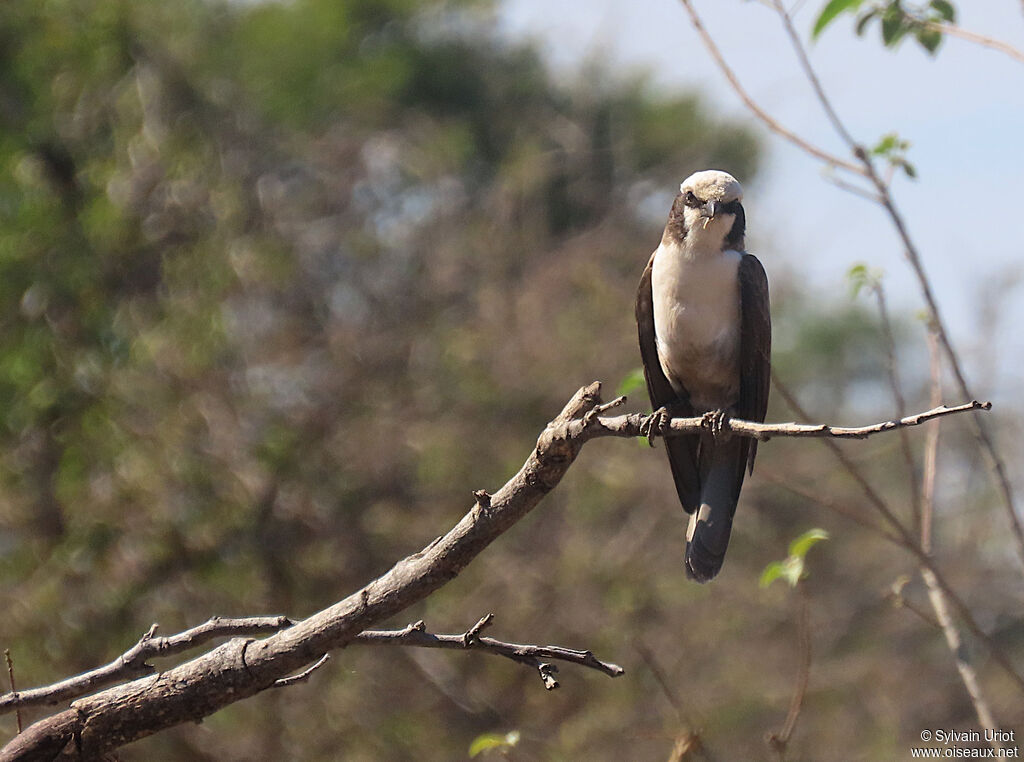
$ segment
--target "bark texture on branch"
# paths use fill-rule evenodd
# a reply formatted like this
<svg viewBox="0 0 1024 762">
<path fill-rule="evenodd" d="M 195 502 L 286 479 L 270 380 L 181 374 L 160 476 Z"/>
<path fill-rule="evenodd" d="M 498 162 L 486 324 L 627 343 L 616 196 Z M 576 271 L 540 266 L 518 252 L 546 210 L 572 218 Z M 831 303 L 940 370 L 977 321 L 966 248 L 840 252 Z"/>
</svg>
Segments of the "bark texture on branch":
<svg viewBox="0 0 1024 762">
<path fill-rule="evenodd" d="M 420 551 L 398 562 L 391 570 L 338 603 L 263 640 L 236 637 L 205 654 L 168 671 L 119 685 L 74 702 L 69 709 L 35 723 L 13 739 L 0 753 L 2 762 L 17 760 L 98 759 L 111 750 L 174 725 L 199 720 L 228 705 L 272 687 L 278 681 L 316 662 L 328 651 L 345 646 L 361 632 L 424 598 L 452 579 L 489 544 L 530 511 L 561 479 L 576 457 L 585 439 L 570 435 L 569 424 L 601 405 L 599 382 L 581 388 L 541 434 L 535 448 L 520 470 L 483 505 L 480 498 L 454 528 Z"/>
<path fill-rule="evenodd" d="M 604 436 L 637 437 L 647 416 L 634 414 L 602 419 L 602 414 L 626 401 L 624 397 L 602 404 L 598 381 L 578 390 L 559 415 L 544 428 L 532 453 L 516 475 L 494 494 L 476 490 L 474 504 L 454 528 L 345 599 L 262 640 L 239 636 L 196 658 L 167 671 L 137 679 L 73 702 L 67 710 L 33 724 L 0 751 L 0 762 L 17 760 L 100 759 L 113 749 L 178 724 L 197 721 L 230 704 L 267 689 L 307 678 L 328 652 L 354 642 L 365 630 L 423 599 L 457 576 L 481 551 L 535 507 L 561 480 L 587 440 Z M 860 437 L 913 425 L 943 415 L 989 407 L 975 402 L 955 408 L 942 407 L 913 416 L 854 429 L 802 424 L 758 424 L 731 418 L 725 427 L 734 434 L 764 439 L 773 436 Z M 595 660 L 591 654 L 563 649 L 556 655 L 540 651 L 503 654 L 538 667 L 547 687 L 554 687 L 553 668 L 539 658 L 562 658 L 612 674 L 620 668 Z M 397 633 L 373 633 L 378 642 L 404 638 L 417 645 L 448 646 L 441 638 L 401 630 Z M 709 425 L 702 419 L 672 419 L 664 434 L 669 436 L 699 430 Z M 474 637 L 493 652 L 521 647 L 478 637 L 484 621 L 461 637 L 464 643 Z M 215 620 L 181 635 L 215 637 Z M 146 636 L 126 656 L 145 646 Z M 145 663 L 129 659 L 133 666 Z"/>
</svg>

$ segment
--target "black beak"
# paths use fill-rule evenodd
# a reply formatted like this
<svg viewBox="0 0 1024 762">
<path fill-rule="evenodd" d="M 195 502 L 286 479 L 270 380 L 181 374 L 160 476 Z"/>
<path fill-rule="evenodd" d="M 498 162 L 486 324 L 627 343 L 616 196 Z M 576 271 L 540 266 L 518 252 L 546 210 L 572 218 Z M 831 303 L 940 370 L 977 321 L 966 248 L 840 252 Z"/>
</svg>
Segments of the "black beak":
<svg viewBox="0 0 1024 762">
<path fill-rule="evenodd" d="M 722 206 L 721 201 L 711 200 L 702 206 L 700 210 L 700 215 L 710 220 L 715 218 L 720 211 Z"/>
</svg>

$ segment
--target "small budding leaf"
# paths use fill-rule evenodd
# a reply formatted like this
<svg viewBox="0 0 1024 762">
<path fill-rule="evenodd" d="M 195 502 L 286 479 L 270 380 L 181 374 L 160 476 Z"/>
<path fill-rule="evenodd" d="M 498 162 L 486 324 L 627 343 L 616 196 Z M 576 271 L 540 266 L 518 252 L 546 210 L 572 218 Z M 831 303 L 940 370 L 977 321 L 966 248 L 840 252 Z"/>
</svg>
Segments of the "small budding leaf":
<svg viewBox="0 0 1024 762">
<path fill-rule="evenodd" d="M 857 263 L 850 268 L 847 273 L 847 279 L 849 283 L 851 299 L 856 299 L 862 289 L 866 287 L 874 289 L 878 287 L 882 280 L 884 274 L 882 270 L 875 268 L 869 268 L 865 263 Z"/>
<path fill-rule="evenodd" d="M 830 538 L 827 531 L 819 528 L 814 528 L 804 533 L 794 540 L 792 542 L 789 547 L 789 556 L 803 559 L 806 555 L 809 549 L 819 542 Z"/>
<path fill-rule="evenodd" d="M 777 579 L 781 578 L 788 582 L 791 587 L 796 587 L 800 580 L 806 576 L 805 557 L 810 548 L 817 543 L 830 537 L 825 530 L 816 527 L 804 533 L 790 543 L 788 557 L 782 561 L 772 562 L 766 566 L 761 575 L 759 582 L 759 587 L 766 588 Z"/>
<path fill-rule="evenodd" d="M 868 269 L 864 263 L 859 263 L 852 266 L 847 273 L 847 279 L 849 282 L 851 298 L 855 299 L 859 294 L 862 288 L 866 285 Z"/>
<path fill-rule="evenodd" d="M 508 749 L 516 746 L 520 739 L 520 732 L 515 730 L 503 735 L 490 733 L 481 735 L 474 739 L 469 748 L 469 755 L 471 759 L 486 751 L 494 749 Z"/>
<path fill-rule="evenodd" d="M 782 562 L 774 561 L 765 566 L 759 581 L 759 586 L 764 589 L 781 576 L 783 572 L 783 566 Z"/>
</svg>

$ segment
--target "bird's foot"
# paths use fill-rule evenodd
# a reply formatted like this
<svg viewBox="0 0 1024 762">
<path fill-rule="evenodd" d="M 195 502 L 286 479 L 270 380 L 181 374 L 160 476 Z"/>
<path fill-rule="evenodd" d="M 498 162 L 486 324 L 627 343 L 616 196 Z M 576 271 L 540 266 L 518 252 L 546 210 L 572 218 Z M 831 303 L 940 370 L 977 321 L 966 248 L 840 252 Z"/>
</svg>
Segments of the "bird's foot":
<svg viewBox="0 0 1024 762">
<path fill-rule="evenodd" d="M 640 434 L 647 438 L 649 445 L 653 447 L 653 438 L 656 436 L 664 436 L 669 429 L 669 425 L 672 417 L 668 408 L 663 406 L 644 419 L 640 425 Z"/>
<path fill-rule="evenodd" d="M 702 420 L 702 426 L 710 431 L 715 440 L 721 438 L 726 431 L 725 423 L 727 419 L 726 412 L 721 409 L 717 409 L 703 413 Z"/>
</svg>

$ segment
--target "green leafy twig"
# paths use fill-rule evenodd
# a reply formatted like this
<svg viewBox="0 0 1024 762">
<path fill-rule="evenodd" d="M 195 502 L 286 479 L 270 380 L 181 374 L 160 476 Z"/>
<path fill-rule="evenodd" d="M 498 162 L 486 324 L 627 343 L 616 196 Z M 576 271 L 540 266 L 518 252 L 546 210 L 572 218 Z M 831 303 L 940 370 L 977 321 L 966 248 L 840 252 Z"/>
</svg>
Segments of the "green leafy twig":
<svg viewBox="0 0 1024 762">
<path fill-rule="evenodd" d="M 790 543 L 788 550 L 788 557 L 782 560 L 769 563 L 763 571 L 758 584 L 763 588 L 767 587 L 777 579 L 781 578 L 786 580 L 792 587 L 796 587 L 800 581 L 806 577 L 805 558 L 809 549 L 819 542 L 830 538 L 828 532 L 818 527 L 805 532 Z"/>
<path fill-rule="evenodd" d="M 874 20 L 880 21 L 880 29 L 883 44 L 888 47 L 895 47 L 908 36 L 913 36 L 928 53 L 934 55 L 940 46 L 944 36 L 956 37 L 1003 53 L 1024 64 L 1024 52 L 1003 41 L 962 28 L 956 24 L 956 8 L 947 0 L 932 0 L 924 5 L 906 6 L 899 0 L 873 3 L 864 8 L 864 0 L 831 0 L 822 9 L 815 21 L 812 31 L 812 38 L 816 38 L 834 21 L 841 15 L 849 13 L 858 15 L 854 30 L 861 37 Z"/>
<path fill-rule="evenodd" d="M 769 563 L 762 573 L 759 583 L 762 588 L 769 586 L 774 580 L 782 578 L 797 590 L 799 601 L 798 635 L 801 658 L 796 683 L 787 716 L 781 729 L 768 735 L 767 742 L 780 760 L 784 760 L 786 750 L 800 714 L 808 685 L 812 656 L 812 651 L 808 595 L 804 582 L 808 573 L 806 569 L 806 556 L 811 547 L 821 541 L 829 539 L 828 533 L 819 527 L 804 532 L 790 543 L 786 560 Z"/>
<path fill-rule="evenodd" d="M 488 751 L 496 750 L 507 756 L 508 751 L 518 745 L 521 735 L 517 729 L 504 734 L 488 733 L 479 735 L 472 742 L 468 751 L 470 759 Z"/>
</svg>

